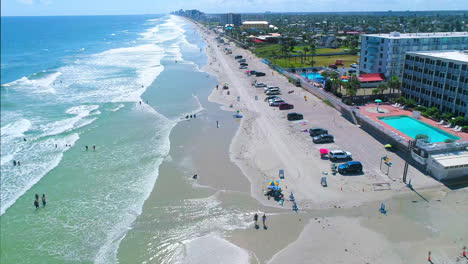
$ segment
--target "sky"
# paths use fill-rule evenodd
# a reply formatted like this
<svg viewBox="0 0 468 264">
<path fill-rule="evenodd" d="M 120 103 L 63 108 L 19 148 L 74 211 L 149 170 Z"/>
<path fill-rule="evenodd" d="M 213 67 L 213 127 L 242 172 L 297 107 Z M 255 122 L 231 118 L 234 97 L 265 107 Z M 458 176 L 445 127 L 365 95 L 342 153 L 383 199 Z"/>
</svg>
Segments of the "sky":
<svg viewBox="0 0 468 264">
<path fill-rule="evenodd" d="M 114 15 L 137 14 L 161 14 L 180 9 L 196 9 L 208 13 L 216 13 L 237 12 L 241 13 L 270 11 L 275 12 L 328 12 L 351 11 L 400 11 L 409 10 L 413 11 L 424 10 L 468 10 L 467 0 L 1 0 L 1 16 L 42 16 L 65 15 Z"/>
</svg>

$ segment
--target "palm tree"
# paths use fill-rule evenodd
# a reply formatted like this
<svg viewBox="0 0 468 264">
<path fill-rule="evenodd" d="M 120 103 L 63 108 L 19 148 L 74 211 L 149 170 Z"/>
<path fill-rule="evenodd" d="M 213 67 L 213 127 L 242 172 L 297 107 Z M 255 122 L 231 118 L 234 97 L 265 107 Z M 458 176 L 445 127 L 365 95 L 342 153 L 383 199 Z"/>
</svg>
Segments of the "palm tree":
<svg viewBox="0 0 468 264">
<path fill-rule="evenodd" d="M 378 88 L 374 88 L 373 90 L 372 88 L 372 93 L 373 95 L 377 95 L 380 91 L 380 89 Z"/>
<path fill-rule="evenodd" d="M 309 48 L 307 46 L 303 48 L 304 55 L 305 59 L 305 63 L 307 60 L 307 52 L 309 52 Z"/>
<path fill-rule="evenodd" d="M 313 58 L 316 53 L 316 47 L 314 43 L 312 42 L 309 47 L 311 49 L 309 49 L 311 56 L 311 63 L 310 63 L 313 68 L 315 62 L 314 62 Z"/>
<path fill-rule="evenodd" d="M 401 86 L 401 82 L 399 78 L 396 76 L 392 76 L 388 82 L 387 81 L 388 87 L 392 89 L 392 93 L 395 93 L 395 89 L 398 90 L 400 90 Z"/>
<path fill-rule="evenodd" d="M 381 94 L 383 94 L 385 90 L 389 89 L 388 88 L 388 84 L 386 82 L 382 82 L 384 83 L 379 84 L 377 88 L 378 88 Z"/>
</svg>

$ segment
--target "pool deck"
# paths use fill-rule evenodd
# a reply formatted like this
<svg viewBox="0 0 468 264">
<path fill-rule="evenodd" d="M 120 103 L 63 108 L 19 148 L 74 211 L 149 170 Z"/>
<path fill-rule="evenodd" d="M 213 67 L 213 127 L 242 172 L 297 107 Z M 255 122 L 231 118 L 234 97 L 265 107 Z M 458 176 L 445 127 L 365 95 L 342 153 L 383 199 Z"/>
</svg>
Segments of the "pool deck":
<svg viewBox="0 0 468 264">
<path fill-rule="evenodd" d="M 373 120 L 387 129 L 396 133 L 404 138 L 408 140 L 413 140 L 411 138 L 392 127 L 385 123 L 379 120 L 378 117 L 392 116 L 399 115 L 405 115 L 413 118 L 412 111 L 393 107 L 387 104 L 379 105 L 379 110 L 381 109 L 386 113 L 381 113 L 371 112 L 365 109 L 368 108 L 372 108 L 377 107 L 377 104 L 371 103 L 373 104 L 368 104 L 359 107 L 359 112 L 363 115 L 367 116 Z M 422 116 L 420 116 L 418 120 L 444 131 L 448 133 L 456 136 L 460 138 L 460 139 L 456 141 L 468 141 L 468 133 L 462 132 L 455 132 L 449 128 L 447 128 L 442 125 L 438 125 L 437 122 Z"/>
</svg>

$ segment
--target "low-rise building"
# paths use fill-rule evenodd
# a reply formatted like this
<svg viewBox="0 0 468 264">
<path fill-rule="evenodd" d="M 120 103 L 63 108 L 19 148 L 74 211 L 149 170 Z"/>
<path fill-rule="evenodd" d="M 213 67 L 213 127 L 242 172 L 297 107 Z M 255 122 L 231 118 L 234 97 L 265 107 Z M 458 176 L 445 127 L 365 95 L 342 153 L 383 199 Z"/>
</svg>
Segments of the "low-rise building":
<svg viewBox="0 0 468 264">
<path fill-rule="evenodd" d="M 264 21 L 246 21 L 242 22 L 242 28 L 245 29 L 268 29 L 269 23 L 270 22 Z"/>
<path fill-rule="evenodd" d="M 403 69 L 402 88 L 402 93 L 405 97 L 413 99 L 420 105 L 428 107 L 437 107 L 441 113 L 447 112 L 452 113 L 457 116 L 463 116 L 468 120 L 468 51 L 455 51 L 450 51 L 408 52 L 405 57 Z"/>
<path fill-rule="evenodd" d="M 464 177 L 468 176 L 468 151 L 453 151 L 455 152 L 450 152 L 439 154 L 430 155 L 427 161 L 427 169 L 430 174 L 437 179 L 442 181 L 451 180 L 457 178 Z"/>
</svg>

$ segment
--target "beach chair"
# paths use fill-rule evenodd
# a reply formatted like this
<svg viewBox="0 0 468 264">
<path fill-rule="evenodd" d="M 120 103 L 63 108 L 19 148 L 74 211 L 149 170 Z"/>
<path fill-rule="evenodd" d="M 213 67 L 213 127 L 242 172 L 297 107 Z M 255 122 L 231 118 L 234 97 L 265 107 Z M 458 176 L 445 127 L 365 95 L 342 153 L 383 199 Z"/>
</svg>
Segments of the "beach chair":
<svg viewBox="0 0 468 264">
<path fill-rule="evenodd" d="M 445 123 L 445 121 L 443 120 L 439 120 L 441 121 L 435 124 L 440 125 L 441 125 Z"/>
<path fill-rule="evenodd" d="M 460 127 L 457 129 L 453 131 L 457 132 L 461 132 L 463 128 L 461 127 Z"/>
<path fill-rule="evenodd" d="M 403 109 L 407 106 L 405 105 L 401 105 L 397 108 Z"/>
<path fill-rule="evenodd" d="M 459 129 L 459 126 L 455 126 L 454 128 L 451 128 L 451 130 L 455 131 Z"/>
<path fill-rule="evenodd" d="M 395 107 L 399 107 L 399 103 L 396 103 L 390 106 L 397 108 Z"/>
<path fill-rule="evenodd" d="M 449 128 L 453 125 L 449 123 L 448 124 L 443 126 L 443 127 L 448 128 Z"/>
<path fill-rule="evenodd" d="M 280 179 L 284 179 L 284 171 L 285 170 L 281 169 L 279 171 L 279 177 Z"/>
</svg>

